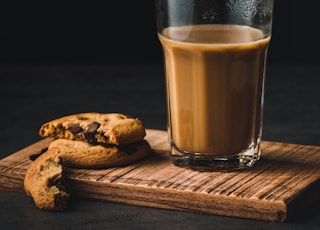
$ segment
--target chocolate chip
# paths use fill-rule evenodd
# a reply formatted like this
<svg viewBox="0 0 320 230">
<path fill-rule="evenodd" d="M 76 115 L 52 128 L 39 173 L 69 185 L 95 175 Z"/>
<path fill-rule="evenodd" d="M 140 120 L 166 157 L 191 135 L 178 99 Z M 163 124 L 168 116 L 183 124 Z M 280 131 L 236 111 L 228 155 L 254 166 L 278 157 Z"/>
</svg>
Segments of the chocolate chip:
<svg viewBox="0 0 320 230">
<path fill-rule="evenodd" d="M 96 143 L 97 140 L 96 139 L 95 134 L 97 130 L 100 126 L 100 123 L 96 122 L 91 122 L 93 123 L 89 124 L 87 131 L 85 132 L 85 136 L 86 140 L 90 143 Z"/>
<path fill-rule="evenodd" d="M 48 150 L 48 148 L 44 148 L 42 149 L 37 153 L 34 154 L 29 157 L 30 160 L 34 161 L 41 155 Z"/>
<path fill-rule="evenodd" d="M 86 132 L 89 133 L 97 132 L 95 131 L 100 127 L 100 123 L 96 122 L 91 122 L 93 123 L 90 123 L 88 128 Z"/>
<path fill-rule="evenodd" d="M 75 125 L 75 126 L 68 128 L 73 134 L 76 134 L 81 132 L 84 130 L 79 126 Z"/>
<path fill-rule="evenodd" d="M 96 144 L 97 140 L 95 136 L 95 133 L 86 133 L 84 134 L 87 141 L 92 144 Z"/>
</svg>

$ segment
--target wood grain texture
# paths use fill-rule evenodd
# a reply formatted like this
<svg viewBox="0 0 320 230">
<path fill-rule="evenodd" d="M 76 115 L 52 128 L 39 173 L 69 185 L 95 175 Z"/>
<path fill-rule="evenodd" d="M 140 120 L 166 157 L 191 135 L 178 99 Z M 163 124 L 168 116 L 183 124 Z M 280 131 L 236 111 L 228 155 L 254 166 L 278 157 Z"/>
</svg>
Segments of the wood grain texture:
<svg viewBox="0 0 320 230">
<path fill-rule="evenodd" d="M 66 183 L 71 195 L 75 195 L 83 197 L 128 204 L 159 208 L 179 210 L 270 221 L 277 221 L 282 222 L 286 220 L 289 213 L 288 207 L 299 197 L 303 197 L 306 190 L 319 181 L 320 175 L 320 146 L 311 146 L 263 141 L 262 146 L 262 157 L 253 168 L 241 171 L 227 172 L 199 172 L 175 166 L 171 163 L 168 151 L 168 144 L 167 131 L 153 130 L 148 129 L 146 138 L 154 151 L 147 159 L 125 167 L 117 167 L 99 170 L 83 169 L 66 169 L 67 179 Z M 31 159 L 42 152 L 53 139 L 48 138 L 31 145 L 5 158 L 0 161 L 0 189 L 23 192 L 23 181 L 26 170 L 32 161 Z M 320 191 L 319 186 L 315 186 L 315 192 Z M 316 195 L 313 199 L 320 197 Z"/>
</svg>

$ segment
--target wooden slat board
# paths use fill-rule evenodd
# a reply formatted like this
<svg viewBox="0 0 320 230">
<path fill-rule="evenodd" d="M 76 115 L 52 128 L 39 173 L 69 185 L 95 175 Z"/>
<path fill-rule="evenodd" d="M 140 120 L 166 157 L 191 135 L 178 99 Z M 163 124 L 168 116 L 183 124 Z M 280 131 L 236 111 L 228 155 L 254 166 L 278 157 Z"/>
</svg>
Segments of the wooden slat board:
<svg viewBox="0 0 320 230">
<path fill-rule="evenodd" d="M 198 172 L 174 166 L 170 160 L 168 150 L 167 131 L 153 130 L 148 129 L 146 138 L 154 150 L 150 157 L 140 162 L 124 167 L 117 167 L 100 170 L 80 169 L 67 169 L 67 185 L 71 195 L 141 206 L 197 212 L 270 221 L 285 221 L 290 211 L 289 207 L 297 198 L 302 197 L 309 188 L 313 187 L 317 195 L 311 199 L 316 199 L 320 190 L 318 184 L 320 176 L 320 146 L 310 146 L 264 141 L 262 145 L 262 157 L 253 168 L 247 170 L 230 172 Z M 48 146 L 52 139 L 48 138 L 31 145 L 5 158 L 0 161 L 0 189 L 23 192 L 23 181 L 26 170 L 31 163 L 30 157 L 39 153 Z"/>
</svg>

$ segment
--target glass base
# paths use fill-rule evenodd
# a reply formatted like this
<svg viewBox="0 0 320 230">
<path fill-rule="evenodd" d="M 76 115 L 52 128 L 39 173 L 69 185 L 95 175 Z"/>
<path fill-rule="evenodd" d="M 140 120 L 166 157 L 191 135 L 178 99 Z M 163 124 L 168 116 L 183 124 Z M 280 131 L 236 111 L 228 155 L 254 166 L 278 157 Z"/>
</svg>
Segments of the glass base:
<svg viewBox="0 0 320 230">
<path fill-rule="evenodd" d="M 179 151 L 178 149 L 173 146 L 171 148 L 171 157 L 174 165 L 187 168 L 198 171 L 232 171 L 242 169 L 251 168 L 260 157 L 260 145 L 256 146 L 251 146 L 247 149 L 237 154 L 229 155 L 213 155 L 194 153 L 193 154 L 186 152 Z"/>
</svg>

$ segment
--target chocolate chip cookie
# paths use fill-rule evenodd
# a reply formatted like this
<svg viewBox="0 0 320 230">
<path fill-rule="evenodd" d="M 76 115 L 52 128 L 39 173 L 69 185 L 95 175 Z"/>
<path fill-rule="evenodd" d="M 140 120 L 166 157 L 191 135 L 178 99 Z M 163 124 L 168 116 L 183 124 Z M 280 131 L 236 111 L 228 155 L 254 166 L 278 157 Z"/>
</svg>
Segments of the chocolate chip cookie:
<svg viewBox="0 0 320 230">
<path fill-rule="evenodd" d="M 42 137 L 52 137 L 58 139 L 60 138 L 74 140 L 85 141 L 92 144 L 97 144 L 102 143 L 106 144 L 123 145 L 136 142 L 144 138 L 146 134 L 144 126 L 140 119 L 117 113 L 107 113 L 107 114 L 92 112 L 82 113 L 65 116 L 45 123 L 39 128 L 39 135 Z"/>
<path fill-rule="evenodd" d="M 147 141 L 143 140 L 130 144 L 122 146 L 118 146 L 112 145 L 108 146 L 96 145 L 92 145 L 86 142 L 64 139 L 55 139 L 49 146 L 45 152 L 33 161 L 27 170 L 24 181 L 24 189 L 27 195 L 31 197 L 38 208 L 43 210 L 54 211 L 62 211 L 67 208 L 67 200 L 69 196 L 66 190 L 64 179 L 64 167 L 96 169 L 117 166 L 124 166 L 142 159 L 150 153 L 151 148 Z"/>
<path fill-rule="evenodd" d="M 83 141 L 79 141 L 64 139 L 57 139 L 49 144 L 48 150 L 56 148 L 60 149 L 59 154 L 63 161 L 63 165 L 67 167 L 77 168 L 81 168 L 94 169 L 121 166 L 127 165 L 140 160 L 146 157 L 151 151 L 151 147 L 147 141 L 143 140 L 130 144 L 118 146 L 119 145 L 93 145 Z"/>
<path fill-rule="evenodd" d="M 148 142 L 144 139 L 146 132 L 141 120 L 123 114 L 115 113 L 104 114 L 91 112 L 89 113 L 83 113 L 66 116 L 44 123 L 39 130 L 40 137 L 50 137 L 54 138 L 44 153 L 34 160 L 27 170 L 24 181 L 24 186 L 26 194 L 32 197 L 37 207 L 44 210 L 59 211 L 64 210 L 67 206 L 67 199 L 69 195 L 66 190 L 63 178 L 64 167 L 95 169 L 128 165 L 144 158 L 151 152 L 151 148 Z"/>
</svg>

